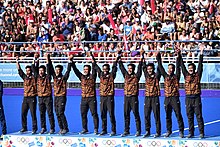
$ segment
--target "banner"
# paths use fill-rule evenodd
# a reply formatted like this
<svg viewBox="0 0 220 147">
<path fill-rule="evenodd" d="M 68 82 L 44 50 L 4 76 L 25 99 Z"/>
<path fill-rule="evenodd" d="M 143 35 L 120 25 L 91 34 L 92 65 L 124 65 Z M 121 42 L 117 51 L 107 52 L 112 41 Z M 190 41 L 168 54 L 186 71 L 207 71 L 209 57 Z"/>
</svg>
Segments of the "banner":
<svg viewBox="0 0 220 147">
<path fill-rule="evenodd" d="M 203 71 L 201 83 L 219 83 L 220 81 L 220 63 L 204 63 L 203 66 Z M 0 79 L 4 82 L 23 82 L 23 81 L 18 74 L 17 68 L 15 63 L 0 63 Z M 115 81 L 115 83 L 124 83 L 124 79 L 118 65 L 118 69 Z M 80 82 L 78 78 L 76 76 L 72 69 L 71 68 L 70 76 L 68 82 Z M 80 63 L 76 63 L 76 65 L 79 70 L 79 71 L 83 72 L 83 67 L 85 64 Z M 64 75 L 67 67 L 67 63 L 57 63 L 52 65 L 54 65 L 54 67 L 58 64 L 59 64 L 63 65 L 64 69 L 63 68 L 63 73 Z M 21 63 L 20 65 L 24 72 L 25 72 L 25 66 L 30 65 L 30 63 Z M 145 83 L 145 79 L 143 71 L 141 76 L 140 83 Z M 167 69 L 168 63 L 164 63 L 163 65 L 165 69 L 166 71 Z M 184 83 L 184 78 L 182 74 L 180 82 L 183 83 Z M 128 63 L 124 63 L 125 68 L 127 68 L 127 64 L 130 64 Z M 163 83 L 163 78 L 162 76 L 160 81 Z M 137 69 L 138 64 L 136 62 L 136 71 Z M 98 64 L 100 67 L 101 68 L 103 64 Z M 99 82 L 99 78 L 97 78 L 97 82 Z M 185 64 L 186 66 L 187 68 L 187 64 Z M 156 66 L 158 65 L 156 64 L 155 64 Z"/>
</svg>

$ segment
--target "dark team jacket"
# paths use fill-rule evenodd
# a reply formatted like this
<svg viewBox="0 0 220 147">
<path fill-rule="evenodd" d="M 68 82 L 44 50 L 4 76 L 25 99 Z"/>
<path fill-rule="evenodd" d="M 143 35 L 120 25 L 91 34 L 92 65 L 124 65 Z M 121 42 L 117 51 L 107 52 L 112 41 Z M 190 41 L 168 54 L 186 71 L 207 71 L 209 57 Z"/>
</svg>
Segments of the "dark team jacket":
<svg viewBox="0 0 220 147">
<path fill-rule="evenodd" d="M 164 78 L 164 83 L 165 97 L 179 96 L 179 82 L 181 74 L 180 69 L 180 59 L 178 56 L 176 63 L 176 74 L 171 75 L 167 74 L 167 73 L 163 67 L 162 64 L 161 60 L 161 56 L 162 55 L 158 54 L 157 59 L 158 63 L 158 67 L 160 71 L 160 72 Z"/>
<path fill-rule="evenodd" d="M 198 67 L 196 72 L 192 74 L 189 74 L 189 73 L 186 68 L 183 61 L 182 56 L 179 57 L 181 57 L 180 62 L 181 66 L 185 81 L 185 92 L 187 97 L 191 97 L 200 96 L 201 94 L 201 85 L 200 83 L 202 75 L 203 69 L 203 63 L 202 65 L 203 59 L 203 55 L 200 55 L 199 60 Z"/>
<path fill-rule="evenodd" d="M 142 74 L 142 63 L 140 60 L 138 67 L 137 73 L 129 74 L 128 73 L 123 64 L 122 61 L 119 61 L 119 67 L 122 73 L 125 80 L 124 87 L 124 95 L 127 96 L 138 96 L 139 94 L 139 81 Z"/>
<path fill-rule="evenodd" d="M 160 87 L 159 83 L 161 75 L 160 71 L 159 70 L 158 68 L 156 73 L 155 73 L 151 76 L 148 74 L 147 69 L 146 63 L 144 60 L 143 68 L 145 79 L 145 96 L 148 97 L 155 97 L 160 96 Z"/>
<path fill-rule="evenodd" d="M 49 72 L 49 76 L 52 76 L 54 80 L 54 96 L 59 97 L 65 97 L 67 93 L 67 80 L 68 80 L 71 69 L 71 64 L 73 63 L 68 63 L 67 70 L 63 76 L 62 72 L 60 75 L 56 76 L 53 66 L 51 61 L 50 60 L 48 64 Z"/>
<path fill-rule="evenodd" d="M 42 76 L 39 75 L 39 63 L 35 64 L 32 64 L 32 70 L 37 77 L 37 93 L 38 97 L 48 97 L 52 96 L 52 91 L 51 76 L 50 74 L 46 74 Z M 51 72 L 49 70 L 49 68 L 50 68 L 48 64 L 47 65 L 47 73 Z"/>
<path fill-rule="evenodd" d="M 96 97 L 96 78 L 97 76 L 95 67 L 95 63 L 92 64 L 92 74 L 87 75 L 83 75 L 77 68 L 75 64 L 75 62 L 73 62 L 72 67 L 76 75 L 79 79 L 81 81 L 81 85 L 82 93 L 81 92 L 82 98 L 95 97 Z"/>
<path fill-rule="evenodd" d="M 21 68 L 17 70 L 19 71 L 18 72 L 20 76 L 24 81 L 24 97 L 33 97 L 37 96 L 37 83 L 36 76 L 33 75 L 29 76 L 26 75 Z"/>
<path fill-rule="evenodd" d="M 108 74 L 105 75 L 101 70 L 99 66 L 96 63 L 95 66 L 97 73 L 98 71 L 98 76 L 100 79 L 100 96 L 114 96 L 114 80 L 116 76 L 117 68 L 117 62 L 114 62 L 112 67 L 112 71 Z"/>
</svg>

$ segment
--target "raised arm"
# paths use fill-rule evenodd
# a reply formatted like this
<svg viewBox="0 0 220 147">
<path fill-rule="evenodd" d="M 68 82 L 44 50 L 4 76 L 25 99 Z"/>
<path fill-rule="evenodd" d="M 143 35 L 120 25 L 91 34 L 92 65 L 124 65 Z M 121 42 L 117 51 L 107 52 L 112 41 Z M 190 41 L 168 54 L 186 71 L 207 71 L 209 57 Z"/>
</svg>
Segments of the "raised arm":
<svg viewBox="0 0 220 147">
<path fill-rule="evenodd" d="M 158 68 L 160 72 L 163 76 L 164 78 L 168 75 L 167 74 L 162 64 L 161 56 L 160 52 L 158 52 L 156 57 L 158 64 Z"/>
<path fill-rule="evenodd" d="M 37 56 L 37 54 L 35 54 L 34 57 L 34 59 L 31 66 L 33 72 L 35 77 L 37 77 L 39 74 L 39 60 Z"/>
<path fill-rule="evenodd" d="M 67 70 L 63 77 L 63 78 L 66 82 L 68 80 L 71 69 L 71 67 L 73 62 L 72 59 L 73 61 L 73 56 L 71 56 L 73 55 L 69 56 L 68 61 Z"/>
<path fill-rule="evenodd" d="M 55 76 L 55 72 L 54 68 L 52 64 L 52 62 L 50 58 L 50 54 L 47 54 L 47 69 L 48 73 L 47 74 L 54 77 Z"/>
<path fill-rule="evenodd" d="M 143 64 L 142 61 L 142 57 L 141 60 L 139 62 L 138 67 L 137 74 L 136 74 L 138 79 L 140 79 L 140 78 L 142 74 L 142 68 Z"/>
<path fill-rule="evenodd" d="M 113 62 L 112 69 L 111 73 L 112 73 L 114 80 L 116 78 L 117 68 L 118 59 L 117 57 L 116 61 Z"/>
<path fill-rule="evenodd" d="M 81 78 L 82 74 L 77 68 L 74 61 L 73 60 L 72 67 L 74 72 L 81 82 Z"/>
<path fill-rule="evenodd" d="M 184 76 L 185 77 L 188 73 L 188 72 L 184 64 L 181 53 L 179 56 L 180 60 L 179 58 L 180 62 L 180 64 L 182 71 L 182 72 Z"/>
<path fill-rule="evenodd" d="M 90 52 L 90 56 L 92 60 L 92 76 L 95 80 L 97 76 L 97 71 L 100 79 L 101 73 L 101 69 L 100 68 L 96 63 L 95 57 L 93 56 L 92 52 Z"/>
<path fill-rule="evenodd" d="M 19 76 L 24 80 L 25 76 L 26 76 L 24 72 L 23 71 L 20 66 L 19 59 L 20 58 L 16 57 L 16 68 L 17 66 Z"/>
<path fill-rule="evenodd" d="M 197 71 L 199 75 L 200 79 L 201 80 L 203 69 L 203 50 L 202 48 L 200 54 L 199 59 L 198 70 Z"/>
<path fill-rule="evenodd" d="M 145 59 L 143 59 L 142 63 L 143 61 L 143 70 L 145 78 L 148 78 L 149 76 L 148 71 L 147 73 L 147 68 Z"/>
<path fill-rule="evenodd" d="M 180 62 L 180 55 L 179 53 L 176 59 L 176 75 L 179 82 L 181 75 Z"/>
<path fill-rule="evenodd" d="M 124 78 L 127 73 L 128 75 L 127 71 L 124 66 L 122 61 L 120 59 L 119 62 L 119 67 L 123 75 Z"/>
</svg>

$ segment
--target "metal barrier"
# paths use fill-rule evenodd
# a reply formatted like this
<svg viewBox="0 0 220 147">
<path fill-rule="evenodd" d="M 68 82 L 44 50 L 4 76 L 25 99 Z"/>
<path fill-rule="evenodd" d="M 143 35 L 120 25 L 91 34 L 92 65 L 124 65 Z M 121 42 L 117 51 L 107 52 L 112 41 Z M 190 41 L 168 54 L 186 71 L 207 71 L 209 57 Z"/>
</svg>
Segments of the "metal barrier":
<svg viewBox="0 0 220 147">
<path fill-rule="evenodd" d="M 182 41 L 178 40 L 172 41 L 168 40 L 158 41 L 154 41 L 100 41 L 86 41 L 78 42 L 74 41 L 70 42 L 71 41 L 65 42 L 0 42 L 0 48 L 3 44 L 3 46 L 12 46 L 13 50 L 1 50 L 0 55 L 1 55 L 0 60 L 0 62 L 15 62 L 15 56 L 27 53 L 31 53 L 32 54 L 36 53 L 36 52 L 40 54 L 40 58 L 41 62 L 45 62 L 44 53 L 48 53 L 57 54 L 56 57 L 52 57 L 52 60 L 54 60 L 54 62 L 66 62 L 68 57 L 67 58 L 68 54 L 73 53 L 79 53 L 83 55 L 79 57 L 75 57 L 75 61 L 78 62 L 85 62 L 89 61 L 89 57 L 86 55 L 88 51 L 90 51 L 94 53 L 100 53 L 100 52 L 108 54 L 109 53 L 113 53 L 113 55 L 116 51 L 116 47 L 114 47 L 114 50 L 107 51 L 103 49 L 103 50 L 96 51 L 89 48 L 88 44 L 92 44 L 99 43 L 101 44 L 106 43 L 112 43 L 116 44 L 121 43 L 121 48 L 126 48 L 125 46 L 130 43 L 136 44 L 153 43 L 165 43 L 169 44 L 169 49 L 159 50 L 160 52 L 172 54 L 174 53 L 176 48 L 181 48 L 178 45 L 185 43 L 194 43 L 198 44 L 203 45 L 206 43 L 210 43 L 215 44 L 215 48 L 208 49 L 203 51 L 208 52 L 212 52 L 216 54 L 214 55 L 218 55 L 220 47 L 220 40 L 204 40 Z M 75 44 L 80 45 L 82 50 L 73 50 L 70 48 L 69 50 L 65 49 L 56 50 L 50 51 L 42 49 L 44 45 L 61 45 L 71 45 Z M 127 56 L 121 59 L 128 61 L 129 62 L 135 62 L 137 61 L 139 57 L 138 56 L 134 57 L 131 56 L 132 52 L 137 52 L 140 50 L 134 50 L 134 51 L 127 48 L 128 49 L 123 49 L 123 51 Z M 22 46 L 22 44 L 28 44 L 35 45 L 35 50 L 30 50 L 32 51 L 23 50 L 23 51 L 16 49 Z M 220 57 L 219 56 L 215 57 L 211 56 L 212 57 L 208 56 L 209 57 L 204 57 L 204 62 L 218 62 L 220 61 Z M 110 62 L 115 59 L 113 58 L 115 57 L 105 57 L 99 56 L 101 57 L 96 57 L 98 62 Z M 162 57 L 163 62 L 175 62 L 175 56 L 172 55 L 167 57 Z M 183 57 L 185 61 L 190 62 L 197 62 L 198 60 L 198 56 L 193 57 L 195 56 L 189 57 L 191 56 L 187 57 Z M 197 48 L 193 49 L 181 49 L 183 53 L 193 52 L 191 53 L 196 52 L 196 54 L 200 51 L 197 45 Z M 24 57 L 26 56 L 22 57 L 21 61 L 26 62 L 31 62 L 33 57 Z M 149 56 L 151 57 L 146 56 L 145 59 L 149 61 L 154 62 L 156 61 L 154 56 Z M 155 49 L 153 50 L 145 50 L 146 54 L 150 52 L 152 53 L 157 52 L 159 51 Z M 3 57 L 3 54 L 9 54 L 9 53 L 13 54 L 12 57 Z"/>
</svg>

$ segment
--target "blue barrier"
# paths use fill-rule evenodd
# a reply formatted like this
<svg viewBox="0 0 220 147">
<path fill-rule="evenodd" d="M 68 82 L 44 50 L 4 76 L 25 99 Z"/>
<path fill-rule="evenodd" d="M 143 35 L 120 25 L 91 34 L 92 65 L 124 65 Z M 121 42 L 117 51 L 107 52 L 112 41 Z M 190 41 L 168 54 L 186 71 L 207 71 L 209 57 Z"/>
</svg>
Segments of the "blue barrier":
<svg viewBox="0 0 220 147">
<path fill-rule="evenodd" d="M 202 83 L 219 83 L 220 81 L 220 63 L 204 63 L 203 70 Z M 15 63 L 0 63 L 0 79 L 4 82 L 21 82 L 23 81 L 18 74 Z M 124 81 L 124 79 L 118 66 L 118 70 L 117 75 L 115 81 L 115 83 L 123 83 Z M 70 76 L 68 82 L 79 82 L 78 78 L 76 77 L 74 72 L 72 71 L 71 70 Z M 85 64 L 80 63 L 76 63 L 77 67 L 80 71 L 83 71 L 83 65 Z M 26 65 L 30 65 L 30 63 L 21 63 L 21 67 L 24 71 L 25 73 L 25 67 Z M 145 81 L 144 74 L 142 74 L 142 76 L 140 80 L 140 83 L 144 83 Z M 64 66 L 64 72 L 66 71 L 67 63 L 63 64 L 64 63 L 60 63 Z M 180 82 L 183 83 L 184 83 L 184 79 L 182 74 Z M 167 63 L 164 63 L 163 65 L 166 70 L 167 68 Z M 100 68 L 103 64 L 99 64 Z M 99 82 L 99 78 L 97 78 L 97 82 Z M 163 78 L 161 78 L 161 82 L 163 82 Z M 126 66 L 126 64 L 128 63 L 124 63 L 125 68 Z M 136 65 L 136 71 L 137 69 L 137 63 Z M 59 63 L 55 64 L 54 65 L 54 66 L 58 64 Z"/>
</svg>

